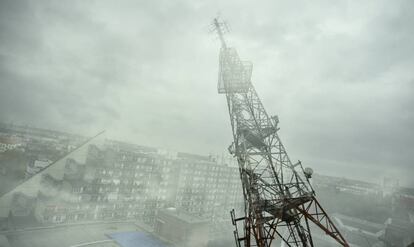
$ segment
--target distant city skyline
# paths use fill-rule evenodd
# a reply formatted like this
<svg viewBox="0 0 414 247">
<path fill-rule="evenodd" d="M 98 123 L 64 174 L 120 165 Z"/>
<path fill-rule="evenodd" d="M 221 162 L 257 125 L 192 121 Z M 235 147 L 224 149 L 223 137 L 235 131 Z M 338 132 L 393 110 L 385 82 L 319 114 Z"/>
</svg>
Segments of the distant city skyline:
<svg viewBox="0 0 414 247">
<path fill-rule="evenodd" d="M 221 153 L 192 153 L 185 150 L 167 149 L 165 147 L 155 146 L 149 146 L 142 143 L 136 143 L 123 140 L 114 139 L 106 135 L 105 130 L 100 133 L 93 138 L 98 138 L 102 140 L 109 140 L 115 143 L 130 145 L 143 148 L 152 150 L 152 152 L 159 152 L 160 155 L 172 156 L 176 156 L 180 154 L 188 155 L 200 158 L 204 157 L 205 158 L 211 159 L 222 158 L 222 160 L 216 160 L 220 163 L 222 162 L 227 165 L 234 166 L 238 166 L 237 161 L 230 154 L 225 152 Z M 320 176 L 327 176 L 331 178 L 341 179 L 342 178 L 352 181 L 357 182 L 365 182 L 370 183 L 377 186 L 383 186 L 384 178 L 389 183 L 396 183 L 401 186 L 400 182 L 402 182 L 397 178 L 388 176 L 380 177 L 376 179 L 364 181 L 365 179 L 359 180 L 357 176 L 346 176 L 336 175 L 336 176 L 328 174 L 323 171 L 318 171 L 315 175 Z M 39 127 L 26 124 L 22 124 L 4 123 L 0 122 L 0 126 L 3 124 L 7 125 L 11 125 L 20 127 L 33 128 L 44 131 L 49 131 L 53 133 L 59 133 L 67 135 L 75 136 L 78 138 L 91 138 L 91 137 L 79 135 L 75 133 L 66 132 L 61 130 L 53 129 L 43 129 Z M 403 187 L 411 185 L 402 184 Z"/>
</svg>

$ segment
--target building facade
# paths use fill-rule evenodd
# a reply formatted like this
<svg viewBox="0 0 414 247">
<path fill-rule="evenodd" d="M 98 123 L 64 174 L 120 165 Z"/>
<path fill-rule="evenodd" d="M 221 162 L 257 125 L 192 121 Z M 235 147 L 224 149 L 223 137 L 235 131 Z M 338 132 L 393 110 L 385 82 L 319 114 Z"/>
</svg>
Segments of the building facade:
<svg viewBox="0 0 414 247">
<path fill-rule="evenodd" d="M 40 222 L 48 224 L 82 221 L 135 220 L 154 226 L 158 210 L 170 207 L 174 207 L 189 215 L 206 218 L 210 221 L 212 226 L 217 222 L 225 221 L 230 225 L 229 212 L 232 208 L 241 209 L 243 202 L 241 186 L 237 167 L 231 166 L 215 161 L 210 157 L 187 154 L 183 153 L 167 154 L 156 149 L 106 140 L 103 146 L 89 145 L 85 163 L 79 163 L 75 159 L 67 158 L 65 166 L 65 173 L 62 180 L 58 181 L 44 176 L 42 188 L 39 192 L 36 209 L 36 217 Z"/>
</svg>

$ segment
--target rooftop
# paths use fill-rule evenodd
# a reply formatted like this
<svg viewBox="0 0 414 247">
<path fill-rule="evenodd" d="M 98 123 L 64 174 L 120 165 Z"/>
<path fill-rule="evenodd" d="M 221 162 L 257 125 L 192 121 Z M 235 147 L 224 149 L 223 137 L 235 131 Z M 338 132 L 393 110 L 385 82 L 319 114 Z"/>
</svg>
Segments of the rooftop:
<svg viewBox="0 0 414 247">
<path fill-rule="evenodd" d="M 161 241 L 153 237 L 152 235 L 142 232 L 130 231 L 132 232 L 121 232 L 109 234 L 109 237 L 113 239 L 122 247 L 167 247 L 167 245 Z"/>
<path fill-rule="evenodd" d="M 159 210 L 160 213 L 177 219 L 186 223 L 192 224 L 203 223 L 207 223 L 208 221 L 207 219 L 200 217 L 190 215 L 174 208 L 167 208 L 169 209 L 165 209 Z"/>
</svg>

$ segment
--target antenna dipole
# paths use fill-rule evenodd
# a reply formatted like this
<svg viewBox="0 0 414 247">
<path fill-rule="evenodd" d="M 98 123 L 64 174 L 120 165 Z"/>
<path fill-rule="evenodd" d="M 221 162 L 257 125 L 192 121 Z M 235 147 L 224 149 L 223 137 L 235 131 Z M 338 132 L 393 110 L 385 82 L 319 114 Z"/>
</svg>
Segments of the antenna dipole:
<svg viewBox="0 0 414 247">
<path fill-rule="evenodd" d="M 215 29 L 219 37 L 223 48 L 227 48 L 226 41 L 225 43 L 224 36 L 224 31 L 229 29 L 227 27 L 227 26 L 225 22 L 221 22 L 217 19 L 219 18 L 214 18 L 213 22 L 214 26 Z"/>
</svg>

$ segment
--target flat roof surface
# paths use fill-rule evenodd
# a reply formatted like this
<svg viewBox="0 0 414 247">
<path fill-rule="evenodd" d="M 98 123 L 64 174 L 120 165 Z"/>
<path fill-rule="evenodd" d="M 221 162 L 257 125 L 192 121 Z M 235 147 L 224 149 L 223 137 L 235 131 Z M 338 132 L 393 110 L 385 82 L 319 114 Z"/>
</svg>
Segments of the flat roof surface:
<svg viewBox="0 0 414 247">
<path fill-rule="evenodd" d="M 105 247 L 112 246 L 110 247 L 120 246 L 112 241 L 107 241 L 112 239 L 108 236 L 114 233 L 120 232 L 141 231 L 141 229 L 132 223 L 123 223 L 118 223 L 85 224 L 71 225 L 61 225 L 50 227 L 23 229 L 4 233 L 0 233 L 6 236 L 11 247 L 54 247 L 58 246 L 65 247 L 77 247 L 82 246 L 93 247 L 100 246 L 100 247 L 107 246 Z"/>
<path fill-rule="evenodd" d="M 168 245 L 148 234 L 143 232 L 131 231 L 129 232 L 121 232 L 109 234 L 108 236 L 113 239 L 122 247 L 167 247 Z"/>
<path fill-rule="evenodd" d="M 183 222 L 190 223 L 190 224 L 199 223 L 209 223 L 208 219 L 196 216 L 191 215 L 185 212 L 180 212 L 179 210 L 173 209 L 175 210 L 169 209 L 163 209 L 158 211 L 160 215 L 164 214 L 165 216 L 174 218 Z"/>
</svg>

